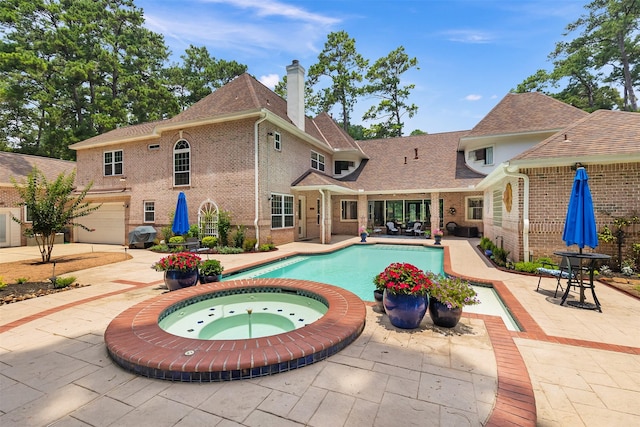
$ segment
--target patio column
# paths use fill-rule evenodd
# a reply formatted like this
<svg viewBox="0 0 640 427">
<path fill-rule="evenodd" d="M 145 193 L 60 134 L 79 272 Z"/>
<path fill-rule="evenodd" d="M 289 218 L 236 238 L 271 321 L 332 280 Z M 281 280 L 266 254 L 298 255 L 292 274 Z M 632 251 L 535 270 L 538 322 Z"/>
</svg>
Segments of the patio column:
<svg viewBox="0 0 640 427">
<path fill-rule="evenodd" d="M 431 195 L 431 219 L 430 217 L 431 224 L 431 228 L 432 232 L 435 230 L 440 228 L 439 224 L 440 224 L 439 194 L 438 192 L 432 192 Z"/>
<path fill-rule="evenodd" d="M 357 233 L 359 233 L 360 227 L 368 228 L 368 197 L 364 194 L 358 194 L 358 216 L 359 220 Z"/>
</svg>

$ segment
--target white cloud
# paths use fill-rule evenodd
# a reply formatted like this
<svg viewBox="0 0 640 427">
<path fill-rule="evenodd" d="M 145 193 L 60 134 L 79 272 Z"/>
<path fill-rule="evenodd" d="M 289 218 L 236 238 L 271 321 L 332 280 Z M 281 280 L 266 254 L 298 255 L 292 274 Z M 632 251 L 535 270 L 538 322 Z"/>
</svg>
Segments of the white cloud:
<svg viewBox="0 0 640 427">
<path fill-rule="evenodd" d="M 474 30 L 452 30 L 444 32 L 444 34 L 449 41 L 464 43 L 481 44 L 488 43 L 492 42 L 495 38 L 494 36 L 488 33 L 482 31 Z"/>
<path fill-rule="evenodd" d="M 482 97 L 481 95 L 475 94 L 468 94 L 464 99 L 468 101 L 477 101 L 481 99 Z"/>
<path fill-rule="evenodd" d="M 278 74 L 267 74 L 269 75 L 260 76 L 259 81 L 263 84 L 269 88 L 273 90 L 276 85 L 280 80 L 280 78 Z"/>
<path fill-rule="evenodd" d="M 305 22 L 322 25 L 334 25 L 340 22 L 339 19 L 309 12 L 301 8 L 277 1 L 265 0 L 203 0 L 203 2 L 214 3 L 219 3 L 243 9 L 248 9 L 256 12 L 257 16 L 274 16 L 285 17 L 292 20 Z"/>
</svg>

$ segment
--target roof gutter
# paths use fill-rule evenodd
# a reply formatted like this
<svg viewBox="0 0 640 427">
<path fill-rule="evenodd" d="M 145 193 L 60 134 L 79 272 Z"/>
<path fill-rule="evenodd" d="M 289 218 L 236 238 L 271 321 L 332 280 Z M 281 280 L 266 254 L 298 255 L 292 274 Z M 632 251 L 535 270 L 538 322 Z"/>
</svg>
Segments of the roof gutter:
<svg viewBox="0 0 640 427">
<path fill-rule="evenodd" d="M 522 232 L 523 252 L 524 261 L 527 262 L 530 260 L 529 233 L 530 229 L 529 206 L 530 198 L 530 183 L 528 175 L 516 172 L 520 169 L 516 166 L 510 166 L 507 161 L 503 166 L 503 171 L 505 176 L 523 180 L 524 185 L 523 196 L 523 228 Z"/>
<path fill-rule="evenodd" d="M 267 113 L 263 112 L 260 118 L 254 123 L 254 189 L 254 206 L 255 212 L 254 223 L 256 239 L 255 247 L 257 248 L 260 241 L 259 218 L 259 155 L 258 151 L 259 147 L 259 124 L 266 120 L 267 120 Z"/>
</svg>

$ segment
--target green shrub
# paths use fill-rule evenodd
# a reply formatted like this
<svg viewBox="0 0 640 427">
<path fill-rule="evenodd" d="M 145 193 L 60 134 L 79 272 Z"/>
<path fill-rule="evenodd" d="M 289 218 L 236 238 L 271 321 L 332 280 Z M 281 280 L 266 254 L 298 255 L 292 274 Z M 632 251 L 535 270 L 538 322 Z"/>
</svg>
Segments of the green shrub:
<svg viewBox="0 0 640 427">
<path fill-rule="evenodd" d="M 200 234 L 200 229 L 198 225 L 196 224 L 192 224 L 189 229 L 188 234 L 187 232 L 187 237 L 192 237 L 199 238 Z"/>
<path fill-rule="evenodd" d="M 8 284 L 4 282 L 2 277 L 0 277 L 0 289 L 1 289 L 7 286 Z"/>
<path fill-rule="evenodd" d="M 258 249 L 259 251 L 264 252 L 270 251 L 274 249 L 275 247 L 276 246 L 272 243 L 264 243 L 266 244 L 261 244 Z"/>
<path fill-rule="evenodd" d="M 248 238 L 250 239 L 245 239 L 243 246 L 243 250 L 246 252 L 250 252 L 254 250 L 254 248 L 257 242 L 257 240 L 252 238 Z"/>
<path fill-rule="evenodd" d="M 237 225 L 236 231 L 233 237 L 234 242 L 234 246 L 238 248 L 242 248 L 244 247 L 245 235 L 245 227 L 241 225 Z"/>
<path fill-rule="evenodd" d="M 68 277 L 61 278 L 56 278 L 53 284 L 54 284 L 54 288 L 63 288 L 67 287 L 72 284 L 76 281 L 76 277 L 70 276 Z"/>
<path fill-rule="evenodd" d="M 218 227 L 219 241 L 222 246 L 226 246 L 229 244 L 228 240 L 229 230 L 231 226 L 231 217 L 228 211 L 220 211 L 218 219 Z"/>
<path fill-rule="evenodd" d="M 505 266 L 509 252 L 502 248 L 496 247 L 492 250 L 493 252 L 494 261 L 500 266 Z"/>
<path fill-rule="evenodd" d="M 185 241 L 184 237 L 182 236 L 174 236 L 169 239 L 168 243 L 176 244 L 177 243 L 184 243 Z"/>
<path fill-rule="evenodd" d="M 202 238 L 202 245 L 210 249 L 212 249 L 216 246 L 218 242 L 218 238 L 214 236 L 207 236 Z"/>
<path fill-rule="evenodd" d="M 16 279 L 16 281 L 18 284 L 22 284 L 28 282 L 28 278 L 24 277 L 23 277 Z"/>
<path fill-rule="evenodd" d="M 518 271 L 530 273 L 535 273 L 537 268 L 542 267 L 542 264 L 535 262 L 516 262 L 515 265 L 515 270 Z"/>
<path fill-rule="evenodd" d="M 168 250 L 168 246 L 165 244 L 158 244 L 150 247 L 148 249 L 153 252 L 167 252 Z"/>
<path fill-rule="evenodd" d="M 223 254 L 236 254 L 243 253 L 243 249 L 241 248 L 231 247 L 227 246 L 223 246 L 218 249 L 218 253 Z"/>
<path fill-rule="evenodd" d="M 490 239 L 486 237 L 482 237 L 479 244 L 480 248 L 484 250 L 490 249 L 492 248 L 489 246 L 493 244 Z"/>
</svg>

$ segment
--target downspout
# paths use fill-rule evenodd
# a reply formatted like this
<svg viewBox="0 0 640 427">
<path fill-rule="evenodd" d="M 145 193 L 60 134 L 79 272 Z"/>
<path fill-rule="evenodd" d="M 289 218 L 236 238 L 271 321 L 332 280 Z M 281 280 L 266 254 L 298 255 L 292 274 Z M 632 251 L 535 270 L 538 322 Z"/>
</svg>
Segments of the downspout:
<svg viewBox="0 0 640 427">
<path fill-rule="evenodd" d="M 322 201 L 321 206 L 322 210 L 321 217 L 321 243 L 325 245 L 325 194 L 323 189 L 319 189 L 319 191 L 322 197 Z"/>
<path fill-rule="evenodd" d="M 509 166 L 508 164 L 504 166 L 504 171 L 505 175 L 516 179 L 521 178 L 524 184 L 523 195 L 523 229 L 522 233 L 524 262 L 528 262 L 530 257 L 529 238 L 530 221 L 529 216 L 529 205 L 530 197 L 529 192 L 530 184 L 529 177 L 525 174 L 515 172 L 518 167 Z"/>
<path fill-rule="evenodd" d="M 255 122 L 254 127 L 254 188 L 255 188 L 254 192 L 255 214 L 254 223 L 256 239 L 256 243 L 255 248 L 257 248 L 259 244 L 260 240 L 260 235 L 258 223 L 259 221 L 259 159 L 258 151 L 259 145 L 259 124 L 267 119 L 267 115 L 264 111 L 260 118 Z"/>
</svg>

